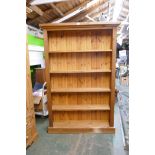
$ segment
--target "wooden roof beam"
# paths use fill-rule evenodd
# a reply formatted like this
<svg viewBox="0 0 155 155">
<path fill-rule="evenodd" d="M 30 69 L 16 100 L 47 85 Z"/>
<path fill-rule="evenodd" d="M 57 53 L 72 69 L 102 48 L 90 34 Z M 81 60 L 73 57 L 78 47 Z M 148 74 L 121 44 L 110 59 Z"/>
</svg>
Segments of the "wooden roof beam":
<svg viewBox="0 0 155 155">
<path fill-rule="evenodd" d="M 113 19 L 114 9 L 115 2 L 112 4 L 114 4 L 111 9 L 110 17 L 109 21 L 111 21 Z"/>
<path fill-rule="evenodd" d="M 106 5 L 106 7 L 101 10 L 102 11 L 97 12 L 92 15 L 88 15 L 92 18 L 94 18 L 98 16 L 102 13 L 105 13 L 107 11 L 108 7 Z"/>
<path fill-rule="evenodd" d="M 89 8 L 85 11 L 81 13 L 77 16 L 76 17 L 69 20 L 70 21 L 78 22 L 80 20 L 84 18 L 85 18 L 86 15 L 92 12 L 108 1 L 109 0 L 103 0 L 98 2 L 100 3 Z"/>
<path fill-rule="evenodd" d="M 50 4 L 52 8 L 56 10 L 60 15 L 62 18 L 64 16 L 63 12 L 55 5 L 52 3 Z"/>
<path fill-rule="evenodd" d="M 67 0 L 34 0 L 29 4 L 33 5 L 37 5 L 46 4 L 57 2 L 69 1 Z"/>
<path fill-rule="evenodd" d="M 45 13 L 41 16 L 39 16 L 33 19 L 29 19 L 27 22 L 27 24 L 32 25 L 30 24 L 38 23 L 39 20 L 40 22 L 40 17 L 44 17 L 44 19 L 50 21 L 52 18 L 49 13 L 51 10 L 52 9 L 49 9 L 43 12 Z"/>
<path fill-rule="evenodd" d="M 105 7 L 104 9 L 99 12 L 98 12 L 95 14 L 94 14 L 91 16 L 90 17 L 94 18 L 101 14 L 101 13 L 105 13 L 107 11 L 108 7 Z"/>
<path fill-rule="evenodd" d="M 91 21 L 96 22 L 93 18 L 88 16 L 89 15 L 84 16 L 87 18 Z"/>
<path fill-rule="evenodd" d="M 38 15 L 43 16 L 44 12 L 37 6 L 30 6 L 29 8 L 38 14 Z"/>
<path fill-rule="evenodd" d="M 95 17 L 99 15 L 101 13 L 106 11 L 107 9 L 108 11 L 108 5 L 105 5 L 100 11 L 93 13 L 89 13 L 89 16 L 94 18 Z M 112 8 L 114 5 L 114 3 L 112 3 L 111 6 Z"/>
<path fill-rule="evenodd" d="M 121 21 L 125 20 L 125 17 L 120 16 L 116 19 L 119 21 Z"/>
<path fill-rule="evenodd" d="M 103 6 L 101 10 L 100 8 L 100 11 L 87 14 L 92 18 L 94 18 L 98 16 L 102 13 L 106 13 L 104 12 L 108 11 L 108 7 L 110 7 L 108 5 L 104 5 L 104 8 Z M 114 4 L 113 2 L 110 6 L 112 9 L 114 5 Z M 105 4 L 106 4 L 106 3 L 105 2 Z"/>
<path fill-rule="evenodd" d="M 43 11 L 37 6 L 30 6 L 29 8 L 36 12 L 39 16 L 43 16 L 48 19 L 52 18 L 47 14 L 47 13 Z"/>
<path fill-rule="evenodd" d="M 28 7 L 26 7 L 26 13 L 28 14 L 32 12 L 33 10 Z"/>
<path fill-rule="evenodd" d="M 125 0 L 123 3 L 123 8 L 129 9 L 129 0 Z"/>
<path fill-rule="evenodd" d="M 86 1 L 82 3 L 76 7 L 72 9 L 66 13 L 65 12 L 64 17 L 57 19 L 51 22 L 54 23 L 60 23 L 65 21 L 76 15 L 82 11 L 82 8 L 86 6 L 91 0 L 86 0 Z"/>
<path fill-rule="evenodd" d="M 112 8 L 112 13 L 111 11 L 109 21 L 111 21 L 113 16 L 113 12 L 114 12 Z"/>
<path fill-rule="evenodd" d="M 89 16 L 94 17 L 94 15 L 98 13 L 99 12 L 103 11 L 103 9 L 108 7 L 108 3 L 106 1 L 103 6 L 102 4 L 102 6 L 97 8 L 97 9 L 93 11 L 88 14 Z"/>
</svg>

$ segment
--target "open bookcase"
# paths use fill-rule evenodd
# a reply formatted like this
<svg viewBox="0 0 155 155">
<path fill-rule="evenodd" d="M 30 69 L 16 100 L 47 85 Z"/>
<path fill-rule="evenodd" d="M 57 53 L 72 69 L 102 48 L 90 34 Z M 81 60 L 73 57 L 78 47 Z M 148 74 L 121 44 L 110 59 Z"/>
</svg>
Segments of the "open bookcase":
<svg viewBox="0 0 155 155">
<path fill-rule="evenodd" d="M 46 65 L 46 77 L 48 93 L 48 99 L 49 121 L 48 133 L 80 133 L 84 132 L 107 133 L 114 133 L 115 130 L 114 125 L 114 112 L 115 90 L 115 64 L 116 42 L 116 34 L 118 23 L 64 23 L 62 24 L 42 24 L 40 25 L 44 32 L 45 59 Z"/>
</svg>

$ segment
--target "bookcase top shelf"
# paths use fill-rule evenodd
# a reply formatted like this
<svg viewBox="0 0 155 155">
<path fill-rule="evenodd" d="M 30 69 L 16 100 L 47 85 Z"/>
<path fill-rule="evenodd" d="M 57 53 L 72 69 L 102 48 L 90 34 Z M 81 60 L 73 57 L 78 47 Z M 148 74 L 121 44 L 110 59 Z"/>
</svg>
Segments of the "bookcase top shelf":
<svg viewBox="0 0 155 155">
<path fill-rule="evenodd" d="M 51 31 L 62 30 L 82 30 L 97 29 L 101 29 L 117 27 L 120 23 L 121 22 L 72 22 L 70 23 L 52 23 L 40 24 L 39 26 L 44 29 Z"/>
</svg>

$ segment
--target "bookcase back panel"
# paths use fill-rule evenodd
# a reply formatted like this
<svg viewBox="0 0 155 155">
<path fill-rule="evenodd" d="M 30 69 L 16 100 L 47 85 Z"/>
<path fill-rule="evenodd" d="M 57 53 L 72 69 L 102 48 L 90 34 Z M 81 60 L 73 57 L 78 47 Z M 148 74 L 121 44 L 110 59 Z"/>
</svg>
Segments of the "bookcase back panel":
<svg viewBox="0 0 155 155">
<path fill-rule="evenodd" d="M 74 51 L 79 50 L 91 50 L 93 49 L 98 50 L 102 49 L 107 50 L 112 48 L 112 30 L 108 29 L 109 30 L 105 30 L 85 31 L 61 31 L 49 32 L 49 51 L 57 51 L 61 50 L 65 51 L 72 50 Z"/>
<path fill-rule="evenodd" d="M 101 69 L 110 70 L 111 68 L 111 53 L 103 53 L 99 52 L 89 53 L 82 52 L 84 53 L 55 53 L 51 54 L 49 58 L 50 63 L 50 67 L 49 65 L 50 72 L 55 71 L 65 71 L 80 70 L 84 70 Z"/>
<path fill-rule="evenodd" d="M 52 94 L 51 99 L 52 103 L 51 108 L 52 110 L 52 105 L 105 105 L 109 104 L 110 98 L 110 93 L 54 93 L 56 94 Z"/>
<path fill-rule="evenodd" d="M 59 121 L 74 120 L 72 121 L 85 120 L 98 120 L 109 121 L 109 112 L 107 111 L 98 111 L 88 112 L 90 111 L 78 112 L 80 111 L 76 112 L 75 111 L 73 112 L 54 112 L 53 115 L 53 120 L 57 122 Z"/>
<path fill-rule="evenodd" d="M 51 88 L 94 88 L 92 87 L 99 88 L 103 87 L 105 88 L 109 88 L 110 90 L 110 73 L 87 73 L 83 74 L 56 74 L 51 76 Z"/>
</svg>

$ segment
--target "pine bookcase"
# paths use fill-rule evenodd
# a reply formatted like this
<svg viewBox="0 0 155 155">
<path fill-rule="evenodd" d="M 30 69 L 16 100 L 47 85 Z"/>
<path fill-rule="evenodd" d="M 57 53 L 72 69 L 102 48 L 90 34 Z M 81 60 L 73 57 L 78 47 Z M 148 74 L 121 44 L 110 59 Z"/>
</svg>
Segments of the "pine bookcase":
<svg viewBox="0 0 155 155">
<path fill-rule="evenodd" d="M 115 133 L 114 122 L 114 113 L 115 91 L 115 71 L 116 37 L 117 27 L 120 23 L 105 23 L 101 22 L 97 23 L 82 23 L 40 24 L 40 26 L 44 32 L 45 59 L 46 65 L 46 76 L 48 95 L 49 124 L 48 133 L 82 133 L 86 132 L 91 133 Z"/>
</svg>

